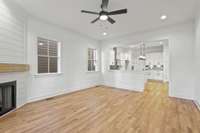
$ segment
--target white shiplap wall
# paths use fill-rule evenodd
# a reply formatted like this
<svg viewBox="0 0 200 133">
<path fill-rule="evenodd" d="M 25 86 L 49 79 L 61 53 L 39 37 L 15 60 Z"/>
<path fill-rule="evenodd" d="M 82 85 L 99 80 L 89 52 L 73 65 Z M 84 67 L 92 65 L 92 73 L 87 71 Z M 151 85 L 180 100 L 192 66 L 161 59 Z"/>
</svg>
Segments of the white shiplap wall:
<svg viewBox="0 0 200 133">
<path fill-rule="evenodd" d="M 26 39 L 26 33 L 27 35 L 26 28 L 27 21 L 26 19 L 26 15 L 21 8 L 16 5 L 13 1 L 14 0 L 0 0 L 0 63 L 14 63 L 18 64 L 25 63 L 27 62 L 26 57 L 26 44 L 27 46 Z M 29 74 L 27 73 L 11 73 L 1 74 L 0 72 L 0 83 L 8 82 L 13 81 L 17 81 L 17 107 L 19 107 L 23 105 L 27 102 L 27 86 Z"/>
<path fill-rule="evenodd" d="M 0 63 L 18 63 L 16 64 L 25 63 L 26 61 L 26 48 L 25 44 L 26 34 L 26 16 L 20 9 L 16 7 L 16 5 L 9 0 L 0 0 Z"/>
</svg>

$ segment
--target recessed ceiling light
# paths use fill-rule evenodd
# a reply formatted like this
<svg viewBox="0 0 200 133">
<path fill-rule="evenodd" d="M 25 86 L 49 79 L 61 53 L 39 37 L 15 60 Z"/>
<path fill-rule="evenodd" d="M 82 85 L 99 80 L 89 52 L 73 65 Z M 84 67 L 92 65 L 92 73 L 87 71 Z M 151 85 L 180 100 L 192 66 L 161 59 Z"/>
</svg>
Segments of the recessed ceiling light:
<svg viewBox="0 0 200 133">
<path fill-rule="evenodd" d="M 44 43 L 39 43 L 40 46 L 44 45 L 42 44 Z"/>
<path fill-rule="evenodd" d="M 103 33 L 101 34 L 105 36 L 108 34 L 105 32 Z"/>
<path fill-rule="evenodd" d="M 159 18 L 162 20 L 166 20 L 167 19 L 167 15 L 163 15 Z"/>
</svg>

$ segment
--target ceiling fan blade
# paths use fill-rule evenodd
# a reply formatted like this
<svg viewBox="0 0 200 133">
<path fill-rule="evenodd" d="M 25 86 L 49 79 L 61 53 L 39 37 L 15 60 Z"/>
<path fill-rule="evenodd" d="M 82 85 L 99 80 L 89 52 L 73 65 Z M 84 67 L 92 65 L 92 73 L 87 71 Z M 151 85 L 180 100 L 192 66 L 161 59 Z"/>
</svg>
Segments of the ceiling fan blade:
<svg viewBox="0 0 200 133">
<path fill-rule="evenodd" d="M 102 0 L 102 3 L 101 8 L 104 10 L 106 10 L 108 7 L 109 0 Z"/>
<path fill-rule="evenodd" d="M 113 24 L 117 21 L 114 20 L 110 17 L 108 17 L 108 21 L 112 24 Z"/>
<path fill-rule="evenodd" d="M 94 20 L 90 22 L 93 23 L 94 23 L 99 20 L 99 17 Z"/>
<path fill-rule="evenodd" d="M 100 13 L 91 11 L 81 10 L 82 13 L 86 13 L 91 14 L 100 15 L 98 14 Z"/>
<path fill-rule="evenodd" d="M 123 9 L 114 11 L 108 13 L 108 15 L 116 15 L 123 14 L 127 13 L 127 9 Z"/>
</svg>

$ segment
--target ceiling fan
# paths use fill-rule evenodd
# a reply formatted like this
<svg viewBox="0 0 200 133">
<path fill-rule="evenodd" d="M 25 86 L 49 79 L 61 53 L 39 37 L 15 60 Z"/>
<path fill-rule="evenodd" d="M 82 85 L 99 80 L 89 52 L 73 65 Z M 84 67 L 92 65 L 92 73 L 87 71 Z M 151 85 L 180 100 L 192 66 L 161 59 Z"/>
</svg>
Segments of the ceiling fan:
<svg viewBox="0 0 200 133">
<path fill-rule="evenodd" d="M 81 10 L 82 13 L 85 13 L 97 15 L 99 16 L 94 20 L 90 22 L 93 23 L 97 22 L 99 20 L 106 21 L 106 20 L 112 24 L 114 24 L 116 21 L 109 16 L 114 15 L 125 14 L 127 13 L 127 9 L 122 9 L 109 12 L 107 11 L 108 7 L 109 0 L 102 0 L 101 9 L 101 11 L 99 12 L 95 12 L 91 11 Z"/>
</svg>

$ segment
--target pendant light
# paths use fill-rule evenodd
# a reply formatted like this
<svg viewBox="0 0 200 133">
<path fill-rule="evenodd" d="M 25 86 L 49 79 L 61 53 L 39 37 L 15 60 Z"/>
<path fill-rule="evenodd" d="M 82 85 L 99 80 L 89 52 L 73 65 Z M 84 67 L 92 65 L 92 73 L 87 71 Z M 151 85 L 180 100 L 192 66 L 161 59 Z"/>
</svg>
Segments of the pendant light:
<svg viewBox="0 0 200 133">
<path fill-rule="evenodd" d="M 146 60 L 146 50 L 145 45 L 146 44 L 142 43 L 140 45 L 140 53 L 139 60 Z"/>
</svg>

